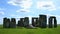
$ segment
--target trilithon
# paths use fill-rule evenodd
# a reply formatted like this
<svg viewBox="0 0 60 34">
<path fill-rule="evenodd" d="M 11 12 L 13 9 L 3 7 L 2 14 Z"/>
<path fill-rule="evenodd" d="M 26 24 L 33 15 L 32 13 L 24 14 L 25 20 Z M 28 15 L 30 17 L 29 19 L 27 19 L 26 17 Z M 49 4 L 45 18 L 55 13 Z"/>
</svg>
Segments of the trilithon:
<svg viewBox="0 0 60 34">
<path fill-rule="evenodd" d="M 39 27 L 44 28 L 48 27 L 47 26 L 47 16 L 45 15 L 39 15 Z"/>
<path fill-rule="evenodd" d="M 24 20 L 24 27 L 30 26 L 29 25 L 29 17 L 25 17 Z"/>
<path fill-rule="evenodd" d="M 32 24 L 34 27 L 38 27 L 39 25 L 38 18 L 36 17 L 32 17 Z"/>
<path fill-rule="evenodd" d="M 9 28 L 10 23 L 10 19 L 6 18 L 3 18 L 3 28 Z"/>
<path fill-rule="evenodd" d="M 50 22 L 48 24 L 49 28 L 55 27 L 53 28 L 57 27 L 57 21 L 55 16 L 52 16 L 50 17 L 48 22 Z"/>
<path fill-rule="evenodd" d="M 16 19 L 15 18 L 11 18 L 10 27 L 11 28 L 16 28 Z"/>
<path fill-rule="evenodd" d="M 20 20 L 18 22 L 18 26 L 20 27 L 24 27 L 24 18 L 20 18 Z"/>
</svg>

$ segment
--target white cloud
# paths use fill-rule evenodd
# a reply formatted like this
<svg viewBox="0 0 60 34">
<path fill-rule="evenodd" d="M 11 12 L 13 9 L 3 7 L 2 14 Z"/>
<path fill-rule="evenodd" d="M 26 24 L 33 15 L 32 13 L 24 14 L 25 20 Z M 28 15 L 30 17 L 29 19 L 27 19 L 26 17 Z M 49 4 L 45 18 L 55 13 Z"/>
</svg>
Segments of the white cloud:
<svg viewBox="0 0 60 34">
<path fill-rule="evenodd" d="M 31 12 L 27 9 L 20 9 L 15 12 Z"/>
<path fill-rule="evenodd" d="M 15 15 L 17 14 L 12 14 L 9 16 L 16 18 L 17 19 L 24 18 L 26 16 Z"/>
<path fill-rule="evenodd" d="M 24 9 L 30 8 L 32 4 L 32 0 L 25 0 L 27 1 L 22 1 L 22 4 L 19 6 L 24 7 Z"/>
<path fill-rule="evenodd" d="M 10 1 L 7 3 L 15 6 L 18 5 L 13 2 L 13 1 Z"/>
<path fill-rule="evenodd" d="M 7 3 L 15 6 L 19 6 L 23 8 L 23 9 L 17 10 L 17 12 L 21 12 L 21 10 L 24 10 L 22 12 L 28 12 L 30 7 L 32 6 L 32 0 L 11 0 Z M 27 11 L 27 9 L 28 9 L 28 10 Z"/>
<path fill-rule="evenodd" d="M 4 12 L 1 11 L 0 14 L 4 15 Z"/>
<path fill-rule="evenodd" d="M 3 9 L 5 8 L 0 8 L 0 15 L 4 15 L 6 13 L 2 12 L 7 8 Z"/>
<path fill-rule="evenodd" d="M 56 8 L 55 4 L 51 1 L 38 1 L 37 4 L 37 9 L 47 10 L 52 11 L 52 10 L 56 10 Z"/>
</svg>

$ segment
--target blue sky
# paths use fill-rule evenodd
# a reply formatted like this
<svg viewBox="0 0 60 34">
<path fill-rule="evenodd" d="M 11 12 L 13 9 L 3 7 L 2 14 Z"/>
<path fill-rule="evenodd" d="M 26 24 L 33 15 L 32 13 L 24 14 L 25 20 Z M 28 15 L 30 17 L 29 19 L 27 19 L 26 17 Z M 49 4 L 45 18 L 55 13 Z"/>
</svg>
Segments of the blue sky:
<svg viewBox="0 0 60 34">
<path fill-rule="evenodd" d="M 60 24 L 60 0 L 0 0 L 0 24 L 3 24 L 3 19 L 4 17 L 11 18 L 13 17 L 17 19 L 15 20 L 19 20 L 19 18 L 24 17 L 29 17 L 30 21 L 31 24 L 31 17 L 38 17 L 40 15 L 38 14 L 43 14 L 47 15 L 48 19 L 50 15 L 51 16 L 56 16 L 57 20 L 57 23 Z"/>
</svg>

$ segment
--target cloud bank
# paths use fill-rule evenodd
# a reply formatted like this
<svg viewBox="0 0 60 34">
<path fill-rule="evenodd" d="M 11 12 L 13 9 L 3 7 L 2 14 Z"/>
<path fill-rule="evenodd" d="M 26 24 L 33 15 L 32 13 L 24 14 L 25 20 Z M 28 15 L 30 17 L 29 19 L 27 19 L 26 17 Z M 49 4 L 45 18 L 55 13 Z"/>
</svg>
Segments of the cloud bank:
<svg viewBox="0 0 60 34">
<path fill-rule="evenodd" d="M 30 7 L 31 9 L 32 1 L 33 0 L 11 0 L 7 2 L 9 3 L 8 4 L 16 6 L 19 6 L 23 8 L 24 9 L 20 9 L 15 12 L 29 12 L 28 11 Z M 25 11 L 23 11 L 23 10 L 24 10 Z"/>
<path fill-rule="evenodd" d="M 48 11 L 56 10 L 56 8 L 55 4 L 51 1 L 38 1 L 37 4 L 37 9 L 44 10 L 50 10 Z"/>
</svg>

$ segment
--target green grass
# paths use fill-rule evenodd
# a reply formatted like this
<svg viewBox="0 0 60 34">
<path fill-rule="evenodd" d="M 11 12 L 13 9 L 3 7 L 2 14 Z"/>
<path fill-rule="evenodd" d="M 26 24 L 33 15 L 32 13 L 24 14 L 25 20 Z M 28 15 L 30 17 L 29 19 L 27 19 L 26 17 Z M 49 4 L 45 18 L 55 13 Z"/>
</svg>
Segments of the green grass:
<svg viewBox="0 0 60 34">
<path fill-rule="evenodd" d="M 48 28 L 40 29 L 42 28 L 32 29 L 20 28 L 8 28 L 10 29 L 6 28 L 2 28 L 2 26 L 0 26 L 0 34 L 60 34 L 60 26 L 59 24 L 57 28 Z"/>
</svg>

